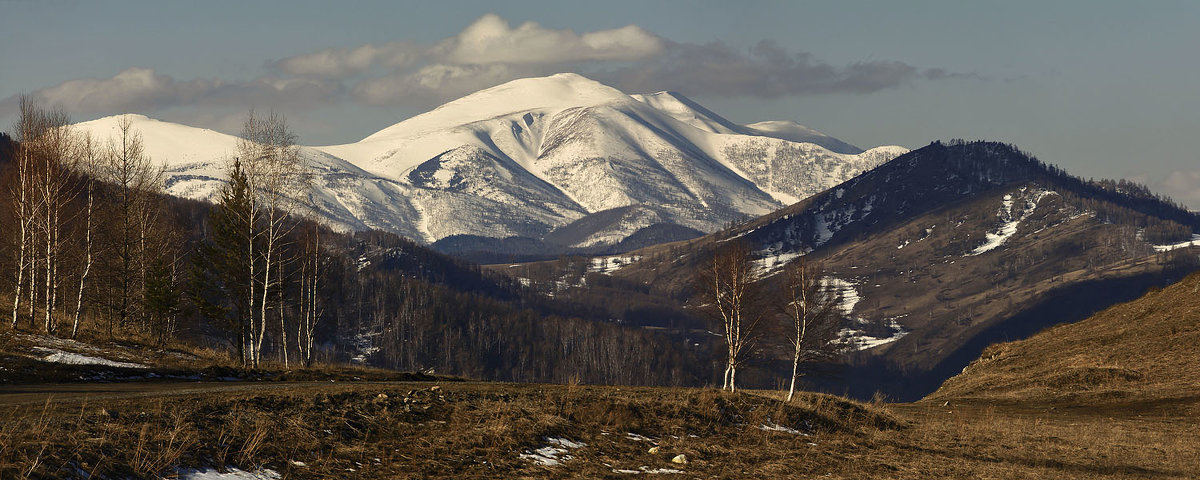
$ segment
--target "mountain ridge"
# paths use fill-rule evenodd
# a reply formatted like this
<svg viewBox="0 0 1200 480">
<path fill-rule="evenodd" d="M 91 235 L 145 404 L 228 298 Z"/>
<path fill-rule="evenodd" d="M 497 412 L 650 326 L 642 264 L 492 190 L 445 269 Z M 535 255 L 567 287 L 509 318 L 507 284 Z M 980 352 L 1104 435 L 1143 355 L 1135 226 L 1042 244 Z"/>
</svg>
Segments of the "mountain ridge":
<svg viewBox="0 0 1200 480">
<path fill-rule="evenodd" d="M 461 235 L 498 239 L 523 238 L 537 242 L 550 254 L 575 249 L 618 245 L 639 230 L 660 224 L 677 226 L 676 231 L 710 232 L 731 221 L 768 212 L 836 184 L 907 151 L 893 145 L 845 155 L 816 144 L 771 137 L 749 127 L 737 125 L 675 92 L 631 96 L 577 74 L 561 74 L 548 77 L 521 79 L 471 94 L 383 129 L 353 144 L 299 147 L 304 158 L 315 167 L 317 189 L 312 193 L 323 208 L 326 221 L 340 230 L 384 229 L 426 243 Z M 136 116 L 134 127 L 144 134 L 148 153 L 157 161 L 166 160 L 169 194 L 212 201 L 224 176 L 224 163 L 236 150 L 237 137 Z M 604 224 L 588 222 L 600 229 L 593 235 L 550 235 L 553 231 L 593 214 L 635 205 L 649 213 Z M 76 124 L 98 137 L 111 135 L 117 116 Z M 546 239 L 579 238 L 574 244 L 546 243 Z"/>
<path fill-rule="evenodd" d="M 1132 299 L 1147 288 L 1166 284 L 1200 266 L 1196 256 L 1188 253 L 1188 240 L 1200 231 L 1200 218 L 1161 198 L 1071 176 L 1011 146 L 993 142 L 938 142 L 898 157 L 848 181 L 775 212 L 703 237 L 629 252 L 627 257 L 641 259 L 607 273 L 679 301 L 689 301 L 695 272 L 709 254 L 728 241 L 747 242 L 766 282 L 776 282 L 783 265 L 801 256 L 823 265 L 830 282 L 855 301 L 848 304 L 844 336 L 865 349 L 852 354 L 842 373 L 832 372 L 809 379 L 824 388 L 868 398 L 877 390 L 906 401 L 926 395 L 968 363 L 993 341 L 1025 337 L 1048 325 L 1079 320 L 1115 301 Z"/>
</svg>

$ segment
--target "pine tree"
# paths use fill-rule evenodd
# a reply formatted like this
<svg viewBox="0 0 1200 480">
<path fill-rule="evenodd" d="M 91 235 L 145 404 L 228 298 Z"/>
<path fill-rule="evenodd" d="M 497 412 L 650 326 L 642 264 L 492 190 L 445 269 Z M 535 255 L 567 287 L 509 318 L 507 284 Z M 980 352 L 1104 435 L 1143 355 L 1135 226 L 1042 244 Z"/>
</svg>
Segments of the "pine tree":
<svg viewBox="0 0 1200 480">
<path fill-rule="evenodd" d="M 201 315 L 226 333 L 235 344 L 243 365 L 249 361 L 246 348 L 250 339 L 248 333 L 253 317 L 253 296 L 250 289 L 258 269 L 247 270 L 247 261 L 252 255 L 251 243 L 255 241 L 252 229 L 252 214 L 250 189 L 247 177 L 239 162 L 235 160 L 230 170 L 230 180 L 222 189 L 220 202 L 210 215 L 211 236 L 199 246 L 193 258 L 192 274 L 189 283 L 189 297 Z"/>
</svg>

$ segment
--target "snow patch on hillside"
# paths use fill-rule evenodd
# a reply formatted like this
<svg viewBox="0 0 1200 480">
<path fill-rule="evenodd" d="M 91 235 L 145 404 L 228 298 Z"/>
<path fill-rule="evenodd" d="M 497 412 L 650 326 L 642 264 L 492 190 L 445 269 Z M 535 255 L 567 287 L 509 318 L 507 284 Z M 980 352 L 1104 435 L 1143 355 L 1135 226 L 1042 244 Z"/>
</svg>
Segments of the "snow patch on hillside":
<svg viewBox="0 0 1200 480">
<path fill-rule="evenodd" d="M 758 253 L 763 257 L 754 260 L 754 265 L 756 278 L 766 278 L 782 270 L 787 264 L 804 255 L 804 253 L 792 252 L 782 252 L 772 254 Z"/>
<path fill-rule="evenodd" d="M 1200 234 L 1194 234 L 1190 240 L 1173 244 L 1163 245 L 1154 245 L 1155 252 L 1164 252 L 1182 248 L 1187 248 L 1193 246 L 1200 246 Z"/>
<path fill-rule="evenodd" d="M 531 451 L 527 450 L 523 453 L 519 454 L 519 458 L 544 466 L 555 466 L 560 465 L 564 462 L 570 460 L 574 457 L 568 454 L 570 449 L 578 449 L 586 446 L 586 444 L 581 442 L 576 442 L 562 438 L 550 437 L 544 439 L 549 445 Z"/>
<path fill-rule="evenodd" d="M 891 332 L 889 336 L 878 337 L 867 334 L 865 330 L 850 328 L 844 328 L 838 332 L 839 339 L 850 351 L 857 351 L 869 349 L 894 342 L 902 338 L 909 333 L 894 319 L 889 319 L 887 325 Z M 855 322 L 865 323 L 865 320 L 859 319 Z"/>
<path fill-rule="evenodd" d="M 588 266 L 588 271 L 593 273 L 610 274 L 619 270 L 643 258 L 639 255 L 633 255 L 631 256 L 621 256 L 601 257 L 593 258 Z"/>
<path fill-rule="evenodd" d="M 888 335 L 876 336 L 869 333 L 866 327 L 872 322 L 860 317 L 852 317 L 855 327 L 847 327 L 838 331 L 836 342 L 844 345 L 847 350 L 854 351 L 869 349 L 890 343 L 900 339 L 908 333 L 898 322 L 896 318 L 888 319 Z M 837 277 L 824 277 L 822 281 L 839 299 L 837 310 L 841 315 L 851 317 L 855 307 L 862 299 L 854 283 Z"/>
<path fill-rule="evenodd" d="M 1038 204 L 1043 198 L 1049 195 L 1058 195 L 1052 191 L 1037 190 L 1027 197 L 1024 207 L 1020 213 L 1014 212 L 1015 201 L 1013 194 L 1006 194 L 1003 198 L 1003 203 L 997 214 L 1004 222 L 997 231 L 986 233 L 985 242 L 964 256 L 973 256 L 988 252 L 1002 245 L 1016 233 L 1020 223 L 1032 215 Z M 1025 194 L 1026 188 L 1022 187 L 1020 193 Z"/>
<path fill-rule="evenodd" d="M 351 358 L 351 362 L 357 364 L 366 364 L 369 357 L 380 351 L 382 348 L 375 345 L 375 337 L 382 337 L 382 332 L 370 332 L 366 333 L 361 333 L 355 336 L 352 343 L 355 353 Z"/>
<path fill-rule="evenodd" d="M 823 280 L 825 287 L 831 290 L 840 300 L 838 307 L 839 312 L 843 315 L 850 315 L 861 298 L 853 283 L 846 280 L 834 277 L 825 277 Z"/>
<path fill-rule="evenodd" d="M 40 347 L 33 347 L 33 349 L 47 355 L 41 358 L 42 361 L 53 363 L 76 365 L 96 365 L 123 368 L 145 369 L 150 367 L 137 363 L 113 361 L 105 358 L 74 353 L 52 348 Z"/>
<path fill-rule="evenodd" d="M 216 469 L 200 468 L 202 469 L 180 468 L 175 471 L 180 480 L 273 480 L 280 479 L 281 475 L 277 472 L 273 470 L 264 468 L 249 472 L 231 466 L 226 468 L 225 472 L 221 472 Z"/>
</svg>

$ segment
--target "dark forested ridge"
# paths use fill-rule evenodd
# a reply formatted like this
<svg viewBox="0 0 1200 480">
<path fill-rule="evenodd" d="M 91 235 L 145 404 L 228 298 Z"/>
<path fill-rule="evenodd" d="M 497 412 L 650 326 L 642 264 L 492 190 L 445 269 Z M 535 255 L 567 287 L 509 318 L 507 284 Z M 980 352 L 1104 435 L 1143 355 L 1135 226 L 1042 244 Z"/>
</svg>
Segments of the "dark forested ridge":
<svg viewBox="0 0 1200 480">
<path fill-rule="evenodd" d="M 992 342 L 1027 336 L 1046 326 L 1083 319 L 1089 313 L 1143 293 L 1147 287 L 1167 285 L 1200 266 L 1195 249 L 1159 250 L 1154 246 L 1185 241 L 1200 231 L 1200 217 L 1145 189 L 1125 182 L 1083 180 L 1044 163 L 1010 145 L 996 142 L 933 142 L 833 188 L 771 214 L 697 239 L 642 249 L 626 255 L 641 258 L 611 274 L 636 291 L 667 298 L 680 305 L 698 305 L 693 278 L 713 253 L 730 241 L 748 242 L 762 266 L 776 273 L 796 254 L 823 265 L 828 276 L 853 289 L 855 298 L 846 328 L 885 342 L 849 355 L 844 364 L 808 378 L 831 391 L 869 398 L 877 389 L 895 398 L 914 399 L 928 393 Z M 765 372 L 784 368 L 772 355 L 760 357 Z M 1105 295 L 1085 295 L 1089 287 L 1103 287 Z M 533 278 L 560 278 L 561 272 Z M 772 386 L 770 374 L 762 386 Z"/>
</svg>

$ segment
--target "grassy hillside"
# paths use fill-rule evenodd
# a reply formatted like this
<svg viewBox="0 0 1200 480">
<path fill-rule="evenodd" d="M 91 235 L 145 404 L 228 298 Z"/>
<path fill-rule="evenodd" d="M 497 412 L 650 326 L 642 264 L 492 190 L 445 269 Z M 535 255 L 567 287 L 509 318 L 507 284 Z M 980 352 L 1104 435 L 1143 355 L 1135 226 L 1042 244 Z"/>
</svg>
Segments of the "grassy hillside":
<svg viewBox="0 0 1200 480">
<path fill-rule="evenodd" d="M 1182 411 L 1196 414 L 1200 409 L 1200 272 L 1166 288 L 1153 289 L 1139 299 L 1111 307 L 1083 321 L 1051 328 L 1025 340 L 993 345 L 959 375 L 948 380 L 930 399 L 972 399 L 1009 402 L 1039 402 L 1059 405 L 1139 411 Z"/>
</svg>

